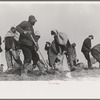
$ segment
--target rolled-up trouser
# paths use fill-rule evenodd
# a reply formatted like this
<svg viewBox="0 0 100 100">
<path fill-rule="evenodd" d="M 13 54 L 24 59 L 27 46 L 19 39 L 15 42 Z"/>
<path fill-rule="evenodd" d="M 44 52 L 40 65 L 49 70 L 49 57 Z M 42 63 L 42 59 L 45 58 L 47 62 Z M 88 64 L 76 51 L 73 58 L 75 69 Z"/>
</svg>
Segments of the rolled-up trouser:
<svg viewBox="0 0 100 100">
<path fill-rule="evenodd" d="M 39 56 L 37 52 L 35 51 L 34 47 L 22 44 L 21 47 L 22 51 L 24 55 L 24 64 L 26 64 L 27 62 L 27 64 L 31 63 L 31 60 L 33 60 L 34 65 L 36 65 L 38 60 L 39 60 Z"/>
<path fill-rule="evenodd" d="M 92 56 L 100 63 L 100 52 L 93 48 L 92 47 L 91 52 Z"/>
<path fill-rule="evenodd" d="M 13 68 L 13 57 L 10 51 L 5 51 L 5 54 L 7 65 L 8 68 Z"/>
<path fill-rule="evenodd" d="M 89 53 L 88 51 L 84 51 L 83 53 L 88 63 L 88 67 L 90 68 L 92 66 Z"/>
</svg>

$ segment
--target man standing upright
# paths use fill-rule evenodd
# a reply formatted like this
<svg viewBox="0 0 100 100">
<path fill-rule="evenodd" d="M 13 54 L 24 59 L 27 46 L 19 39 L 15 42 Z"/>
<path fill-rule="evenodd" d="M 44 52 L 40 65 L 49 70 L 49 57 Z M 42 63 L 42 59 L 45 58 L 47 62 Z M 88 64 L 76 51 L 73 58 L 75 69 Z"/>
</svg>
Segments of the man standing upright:
<svg viewBox="0 0 100 100">
<path fill-rule="evenodd" d="M 91 69 L 92 69 L 92 66 L 89 53 L 90 53 L 91 49 L 91 40 L 93 39 L 93 35 L 89 35 L 88 38 L 85 39 L 83 43 L 81 51 L 82 51 L 88 63 L 88 68 Z"/>
<path fill-rule="evenodd" d="M 30 15 L 28 21 L 24 21 L 17 26 L 16 29 L 20 34 L 20 40 L 19 38 L 20 46 L 24 55 L 24 69 L 26 70 L 24 70 L 26 74 L 30 69 L 31 72 L 32 68 L 31 70 L 32 66 L 31 65 L 31 60 L 33 60 L 34 65 L 38 65 L 37 64 L 39 60 L 39 56 L 36 51 L 35 48 L 36 47 L 37 47 L 33 41 L 31 37 L 32 36 L 35 41 L 36 41 L 36 40 L 33 27 L 35 25 L 36 21 L 37 21 L 33 15 Z"/>
</svg>

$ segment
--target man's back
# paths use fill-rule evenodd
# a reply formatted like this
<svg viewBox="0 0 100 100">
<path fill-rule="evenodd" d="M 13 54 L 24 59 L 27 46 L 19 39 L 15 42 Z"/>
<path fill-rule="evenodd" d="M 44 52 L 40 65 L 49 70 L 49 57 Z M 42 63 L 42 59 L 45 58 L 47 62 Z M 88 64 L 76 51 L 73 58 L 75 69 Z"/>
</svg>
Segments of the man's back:
<svg viewBox="0 0 100 100">
<path fill-rule="evenodd" d="M 83 52 L 86 51 L 90 51 L 91 45 L 91 40 L 88 38 L 86 38 L 83 43 L 81 51 Z"/>
</svg>

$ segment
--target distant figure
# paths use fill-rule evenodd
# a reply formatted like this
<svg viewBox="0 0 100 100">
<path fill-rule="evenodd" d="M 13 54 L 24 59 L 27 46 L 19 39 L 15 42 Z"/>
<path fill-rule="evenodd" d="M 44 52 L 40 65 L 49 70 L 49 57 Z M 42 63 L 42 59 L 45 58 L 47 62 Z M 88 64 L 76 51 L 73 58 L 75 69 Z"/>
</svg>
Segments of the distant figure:
<svg viewBox="0 0 100 100">
<path fill-rule="evenodd" d="M 99 62 L 99 69 L 100 67 L 100 44 L 95 45 L 91 50 L 91 53 L 94 58 Z"/>
<path fill-rule="evenodd" d="M 68 50 L 67 54 L 68 56 L 68 60 L 71 71 L 74 71 L 75 69 L 76 64 L 77 60 L 76 56 L 77 57 L 76 50 L 75 46 L 76 48 L 76 43 L 72 43 Z"/>
<path fill-rule="evenodd" d="M 81 51 L 84 55 L 88 63 L 88 68 L 91 69 L 92 69 L 92 66 L 89 53 L 90 53 L 91 49 L 91 40 L 94 38 L 93 35 L 89 35 L 88 38 L 85 39 L 83 43 Z"/>
</svg>

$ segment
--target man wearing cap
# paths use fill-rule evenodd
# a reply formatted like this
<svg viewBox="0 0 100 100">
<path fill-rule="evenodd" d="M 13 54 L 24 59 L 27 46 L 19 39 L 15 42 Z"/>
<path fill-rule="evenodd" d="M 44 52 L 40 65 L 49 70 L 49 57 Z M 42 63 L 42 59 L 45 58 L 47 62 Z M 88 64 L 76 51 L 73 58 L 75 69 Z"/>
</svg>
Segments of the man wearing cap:
<svg viewBox="0 0 100 100">
<path fill-rule="evenodd" d="M 92 69 L 92 66 L 89 53 L 90 53 L 91 49 L 91 40 L 93 39 L 93 35 L 89 35 L 88 38 L 85 39 L 83 43 L 81 51 L 84 55 L 88 63 L 88 68 L 91 69 Z"/>
<path fill-rule="evenodd" d="M 31 69 L 29 69 L 31 62 L 32 59 L 34 63 L 34 65 L 36 65 L 39 59 L 39 56 L 36 51 L 34 47 L 35 47 L 35 43 L 33 41 L 31 37 L 32 36 L 35 41 L 36 41 L 36 40 L 33 27 L 35 25 L 36 21 L 37 21 L 33 15 L 31 15 L 30 14 L 29 19 L 28 21 L 24 21 L 17 26 L 16 29 L 20 34 L 20 39 L 19 40 L 22 51 L 24 55 L 24 68 L 26 69 L 25 71 L 27 74 L 27 71 Z"/>
</svg>

